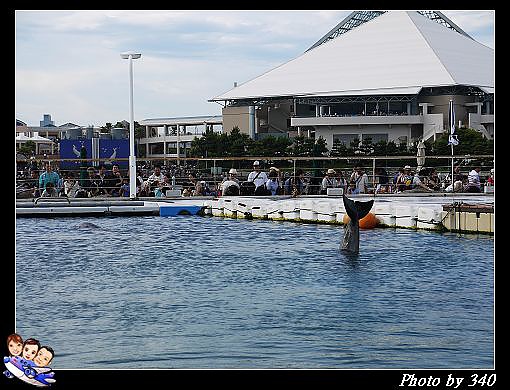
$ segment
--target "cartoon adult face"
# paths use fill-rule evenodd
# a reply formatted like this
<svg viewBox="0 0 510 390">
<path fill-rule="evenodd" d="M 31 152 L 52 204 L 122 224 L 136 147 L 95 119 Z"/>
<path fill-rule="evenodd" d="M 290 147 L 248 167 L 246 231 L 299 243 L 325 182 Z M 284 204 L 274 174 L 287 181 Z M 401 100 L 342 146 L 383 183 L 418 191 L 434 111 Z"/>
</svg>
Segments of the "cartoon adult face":
<svg viewBox="0 0 510 390">
<path fill-rule="evenodd" d="M 25 344 L 25 345 L 23 348 L 22 357 L 27 360 L 33 360 L 36 355 L 38 351 L 38 345 L 32 344 Z"/>
<path fill-rule="evenodd" d="M 40 367 L 43 367 L 48 366 L 51 361 L 53 357 L 53 355 L 49 350 L 44 347 L 42 347 L 38 352 L 36 356 L 33 360 L 36 365 Z"/>
<path fill-rule="evenodd" d="M 21 355 L 23 345 L 22 343 L 15 340 L 10 340 L 8 344 L 8 348 L 9 352 L 12 356 L 17 356 Z"/>
</svg>

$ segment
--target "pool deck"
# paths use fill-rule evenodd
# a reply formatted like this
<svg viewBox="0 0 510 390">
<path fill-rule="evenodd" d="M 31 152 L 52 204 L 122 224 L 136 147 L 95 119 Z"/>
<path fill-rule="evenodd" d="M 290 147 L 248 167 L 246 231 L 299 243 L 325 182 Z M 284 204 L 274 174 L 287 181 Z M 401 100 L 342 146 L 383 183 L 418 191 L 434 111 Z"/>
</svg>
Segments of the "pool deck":
<svg viewBox="0 0 510 390">
<path fill-rule="evenodd" d="M 307 223 L 343 224 L 344 212 L 342 196 L 309 195 L 294 198 L 289 196 L 259 197 L 246 197 L 236 196 L 215 198 L 211 197 L 137 198 L 139 199 L 99 198 L 71 199 L 63 198 L 43 198 L 16 201 L 16 217 L 49 217 L 117 216 L 150 215 L 166 217 L 198 214 L 216 217 L 279 220 Z M 353 200 L 376 200 L 371 211 L 379 220 L 379 226 L 432 230 L 444 230 L 493 234 L 494 230 L 494 194 L 458 193 L 402 193 L 398 194 L 386 194 L 348 195 Z"/>
</svg>

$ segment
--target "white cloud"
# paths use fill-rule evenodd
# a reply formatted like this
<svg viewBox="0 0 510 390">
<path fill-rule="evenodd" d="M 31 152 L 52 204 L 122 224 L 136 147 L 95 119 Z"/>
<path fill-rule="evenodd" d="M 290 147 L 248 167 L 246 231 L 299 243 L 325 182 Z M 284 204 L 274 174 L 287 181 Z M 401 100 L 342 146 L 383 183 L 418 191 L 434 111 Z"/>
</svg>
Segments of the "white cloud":
<svg viewBox="0 0 510 390">
<path fill-rule="evenodd" d="M 135 92 L 135 116 L 137 120 L 152 117 L 221 114 L 221 106 L 206 101 L 232 88 L 234 82 L 243 83 L 301 54 L 351 12 L 342 10 L 304 11 L 193 11 L 138 10 L 134 11 L 16 11 L 16 116 L 29 124 L 38 124 L 44 113 L 50 113 L 58 125 L 67 122 L 101 125 L 128 118 L 128 63 L 120 58 L 120 51 L 135 50 L 142 52 L 142 58 L 134 62 Z M 494 12 L 476 11 L 442 11 L 445 15 L 480 42 L 493 47 Z"/>
</svg>

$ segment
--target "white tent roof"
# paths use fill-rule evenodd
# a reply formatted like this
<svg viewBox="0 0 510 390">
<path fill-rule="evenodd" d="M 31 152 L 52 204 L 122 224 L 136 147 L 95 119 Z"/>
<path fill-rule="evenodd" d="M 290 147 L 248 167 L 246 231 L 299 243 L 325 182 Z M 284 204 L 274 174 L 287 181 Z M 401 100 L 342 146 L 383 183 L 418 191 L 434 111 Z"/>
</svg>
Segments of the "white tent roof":
<svg viewBox="0 0 510 390">
<path fill-rule="evenodd" d="M 21 142 L 31 141 L 43 143 L 52 143 L 54 142 L 50 139 L 36 135 L 32 137 L 29 137 L 23 134 L 21 134 L 16 136 L 16 141 L 23 141 Z"/>
<path fill-rule="evenodd" d="M 211 99 L 213 101 L 262 97 L 343 95 L 347 94 L 362 95 L 379 93 L 383 94 L 414 93 L 423 87 L 458 85 L 493 87 L 494 50 L 443 26 L 414 11 L 390 11 L 321 45 L 253 79 Z"/>
</svg>

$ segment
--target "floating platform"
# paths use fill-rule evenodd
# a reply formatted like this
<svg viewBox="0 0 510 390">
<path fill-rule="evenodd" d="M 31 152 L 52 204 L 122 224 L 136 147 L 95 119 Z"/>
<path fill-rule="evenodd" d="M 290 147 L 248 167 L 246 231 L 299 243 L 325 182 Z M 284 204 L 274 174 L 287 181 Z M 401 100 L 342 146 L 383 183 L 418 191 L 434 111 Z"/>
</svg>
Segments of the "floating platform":
<svg viewBox="0 0 510 390">
<path fill-rule="evenodd" d="M 202 204 L 204 200 L 185 200 L 180 197 L 175 199 L 166 199 L 162 201 L 155 201 L 153 197 L 148 200 L 139 199 L 137 200 L 127 200 L 111 198 L 78 199 L 56 198 L 41 198 L 33 200 L 16 201 L 16 217 L 65 217 L 102 216 L 131 216 L 135 215 L 142 216 L 151 215 L 162 216 L 195 215 L 200 213 L 203 208 Z"/>
</svg>

